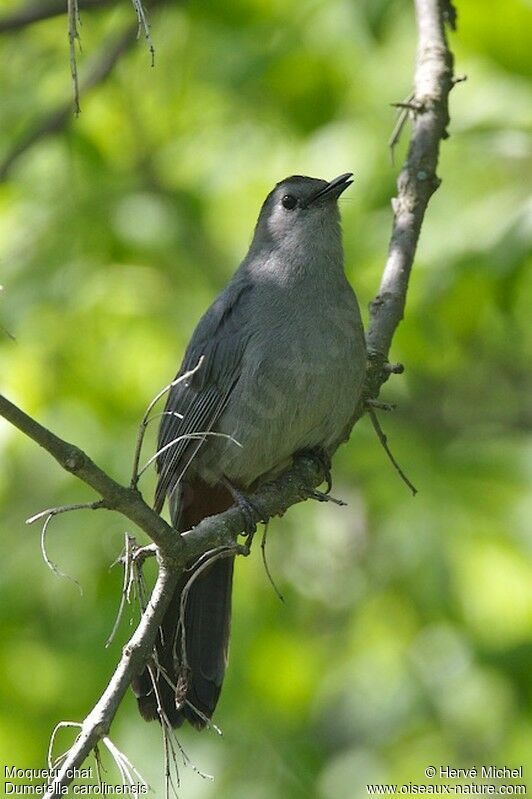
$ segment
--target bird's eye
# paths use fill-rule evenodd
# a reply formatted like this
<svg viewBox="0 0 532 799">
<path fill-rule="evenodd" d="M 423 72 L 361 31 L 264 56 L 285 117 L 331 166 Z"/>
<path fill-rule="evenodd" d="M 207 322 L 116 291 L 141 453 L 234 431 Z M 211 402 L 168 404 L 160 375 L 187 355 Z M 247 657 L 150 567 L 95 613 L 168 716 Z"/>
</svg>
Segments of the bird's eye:
<svg viewBox="0 0 532 799">
<path fill-rule="evenodd" d="M 297 198 L 292 195 L 288 194 L 283 196 L 281 202 L 284 208 L 290 210 L 294 209 L 297 204 Z"/>
</svg>

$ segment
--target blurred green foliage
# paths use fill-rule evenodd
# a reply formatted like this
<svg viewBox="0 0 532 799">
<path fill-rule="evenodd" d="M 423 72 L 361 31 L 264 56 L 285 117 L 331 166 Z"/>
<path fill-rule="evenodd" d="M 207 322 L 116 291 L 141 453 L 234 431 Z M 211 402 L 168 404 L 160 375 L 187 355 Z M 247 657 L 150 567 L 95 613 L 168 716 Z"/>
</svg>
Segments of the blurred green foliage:
<svg viewBox="0 0 532 799">
<path fill-rule="evenodd" d="M 400 405 L 383 423 L 398 458 L 420 491 L 414 500 L 394 474 L 365 419 L 334 460 L 335 493 L 350 502 L 347 509 L 306 503 L 271 525 L 268 546 L 270 567 L 286 599 L 281 605 L 266 578 L 258 553 L 237 565 L 230 667 L 216 718 L 225 736 L 182 730 L 179 738 L 198 767 L 216 776 L 214 784 L 182 768 L 183 797 L 351 799 L 365 794 L 365 782 L 422 782 L 426 765 L 466 767 L 488 763 L 532 768 L 532 634 L 531 502 L 526 490 L 531 464 L 530 325 L 530 129 L 531 5 L 524 0 L 458 2 L 459 28 L 450 36 L 458 73 L 469 76 L 451 94 L 451 138 L 443 144 L 439 171 L 444 183 L 433 199 L 424 225 L 404 320 L 394 341 L 392 356 L 407 367 L 384 388 L 383 397 Z M 152 70 L 142 41 L 120 60 L 109 80 L 82 99 L 82 115 L 59 134 L 41 140 L 17 160 L 0 190 L 0 382 L 7 395 L 63 437 L 78 443 L 116 478 L 127 481 L 138 421 L 148 400 L 174 374 L 194 324 L 235 268 L 247 247 L 260 203 L 274 182 L 293 172 L 329 178 L 352 168 L 357 180 L 342 205 L 347 269 L 364 310 L 377 288 L 386 252 L 395 175 L 386 144 L 395 117 L 389 104 L 410 92 L 416 38 L 411 5 L 407 0 L 241 0 L 215 4 L 166 5 L 152 15 L 157 64 Z M 83 585 L 83 597 L 71 582 L 55 578 L 40 559 L 38 530 L 23 520 L 44 507 L 91 498 L 91 494 L 16 431 L 1 423 L 0 742 L 1 759 L 20 767 L 43 766 L 49 733 L 59 719 L 82 719 L 108 678 L 137 613 L 129 610 L 111 647 L 104 648 L 119 600 L 121 574 L 107 567 L 121 550 L 125 522 L 115 514 L 83 512 L 55 519 L 48 535 L 49 556 Z M 27 129 L 70 93 L 65 20 L 63 16 L 2 38 L 0 154 L 9 153 Z M 161 795 L 162 777 L 160 729 L 141 721 L 129 694 L 113 726 L 112 735 Z M 125 2 L 99 13 L 83 13 L 81 69 L 131 18 L 132 8 Z M 1 14 L 18 5 L 3 0 Z M 152 476 L 143 485 L 150 497 Z"/>
</svg>

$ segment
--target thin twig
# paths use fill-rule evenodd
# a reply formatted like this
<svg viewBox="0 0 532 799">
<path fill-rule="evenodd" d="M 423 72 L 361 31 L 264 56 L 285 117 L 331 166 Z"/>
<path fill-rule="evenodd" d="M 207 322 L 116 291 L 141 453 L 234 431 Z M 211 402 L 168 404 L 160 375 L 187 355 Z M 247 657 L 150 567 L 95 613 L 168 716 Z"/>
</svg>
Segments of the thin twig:
<svg viewBox="0 0 532 799">
<path fill-rule="evenodd" d="M 184 702 L 189 707 L 202 719 L 205 725 L 209 730 L 213 730 L 216 734 L 222 736 L 223 734 L 222 730 L 207 716 L 198 708 L 193 705 L 190 701 L 185 698 Z M 167 672 L 158 661 L 156 650 L 154 650 L 153 659 L 157 668 L 157 675 L 162 677 L 174 692 L 174 695 L 177 695 L 178 690 L 176 685 L 170 678 Z"/>
<path fill-rule="evenodd" d="M 309 494 L 309 498 L 313 499 L 320 502 L 330 502 L 338 506 L 343 507 L 347 506 L 346 502 L 340 499 L 334 497 L 327 493 L 314 489 Z"/>
<path fill-rule="evenodd" d="M 132 577 L 131 588 L 135 588 L 136 595 L 139 603 L 140 612 L 142 615 L 145 611 L 148 603 L 147 594 L 147 590 L 142 569 L 142 562 L 138 563 L 133 560 L 132 565 Z"/>
<path fill-rule="evenodd" d="M 78 503 L 46 509 L 26 519 L 26 524 L 30 525 L 39 520 L 46 517 L 52 517 L 63 513 L 85 509 L 95 510 L 106 507 L 103 499 L 89 503 Z"/>
<path fill-rule="evenodd" d="M 45 563 L 55 576 L 69 580 L 77 586 L 81 596 L 83 595 L 83 590 L 81 585 L 77 579 L 59 569 L 59 567 L 49 558 L 46 547 L 46 537 L 48 526 L 54 514 L 50 514 L 45 520 L 42 526 L 40 541 L 41 553 Z"/>
<path fill-rule="evenodd" d="M 274 580 L 269 567 L 266 556 L 266 545 L 267 535 L 269 523 L 265 523 L 260 545 L 261 550 L 261 554 L 262 560 L 267 577 L 275 593 L 281 602 L 286 602 L 283 595 L 278 588 Z"/>
<path fill-rule="evenodd" d="M 80 105 L 79 83 L 78 78 L 76 51 L 76 44 L 80 45 L 80 40 L 78 27 L 79 21 L 79 15 L 78 0 L 67 0 L 69 52 L 70 65 L 73 87 L 74 111 L 76 116 L 79 116 L 81 110 Z"/>
<path fill-rule="evenodd" d="M 89 509 L 94 510 L 105 506 L 104 501 L 100 500 L 89 503 L 80 503 L 56 507 L 44 510 L 26 520 L 26 524 L 31 524 L 38 520 L 44 518 L 44 522 L 42 526 L 40 540 L 41 552 L 45 563 L 52 572 L 58 577 L 67 579 L 74 583 L 78 588 L 82 596 L 83 590 L 81 585 L 76 579 L 64 572 L 52 561 L 48 555 L 46 544 L 46 537 L 49 524 L 54 516 L 64 513 L 84 509 Z"/>
<path fill-rule="evenodd" d="M 389 459 L 403 481 L 409 488 L 414 496 L 418 493 L 418 491 L 406 475 L 393 455 L 387 442 L 387 437 L 383 431 L 377 416 L 373 408 L 369 407 L 367 411 L 379 440 L 385 451 Z"/>
<path fill-rule="evenodd" d="M 151 656 L 162 618 L 175 589 L 183 564 L 193 562 L 207 551 L 223 546 L 236 554 L 247 554 L 247 548 L 235 545 L 237 535 L 245 530 L 245 519 L 239 507 L 232 507 L 218 516 L 206 518 L 193 529 L 177 537 L 173 529 L 146 505 L 137 491 L 120 485 L 107 475 L 80 449 L 59 438 L 0 395 L 0 415 L 45 449 L 66 470 L 96 490 L 103 499 L 108 509 L 118 511 L 145 530 L 158 546 L 159 571 L 155 587 L 137 628 L 124 648 L 115 672 L 95 706 L 82 724 L 80 733 L 66 755 L 45 796 L 49 799 L 61 796 L 63 786 L 70 784 L 73 769 L 79 767 L 107 732 L 118 706 L 134 675 L 140 673 Z M 252 502 L 266 511 L 268 516 L 282 515 L 291 505 L 308 499 L 309 489 L 323 483 L 323 469 L 313 458 L 301 457 L 279 478 L 264 485 L 249 498 Z"/>
<path fill-rule="evenodd" d="M 189 670 L 186 646 L 186 628 L 185 624 L 186 604 L 191 587 L 198 577 L 218 560 L 238 554 L 242 552 L 242 548 L 239 545 L 235 544 L 231 546 L 221 546 L 204 553 L 201 556 L 191 568 L 192 574 L 182 590 L 180 598 L 180 611 L 174 644 L 176 646 L 178 639 L 180 640 L 181 655 L 180 660 L 181 667 L 185 672 Z"/>
<path fill-rule="evenodd" d="M 168 568 L 164 560 L 161 560 L 159 575 L 149 604 L 128 644 L 124 647 L 120 661 L 113 675 L 101 697 L 81 726 L 80 732 L 45 794 L 45 799 L 56 799 L 64 794 L 63 787 L 72 781 L 73 769 L 80 766 L 93 749 L 97 742 L 106 738 L 109 727 L 120 702 L 134 675 L 142 670 L 153 648 L 155 638 L 163 616 L 177 583 L 178 573 L 174 567 Z"/>
<path fill-rule="evenodd" d="M 227 439 L 242 449 L 242 444 L 235 439 L 232 435 L 224 433 L 211 431 L 200 432 L 184 434 L 175 438 L 156 451 L 138 471 L 138 478 L 140 478 L 145 472 L 159 457 L 163 453 L 185 440 L 191 440 L 202 441 L 207 437 L 217 437 Z"/>
<path fill-rule="evenodd" d="M 57 762 L 58 758 L 54 761 L 53 757 L 53 749 L 58 731 L 63 728 L 72 727 L 81 729 L 82 725 L 78 722 L 70 721 L 61 721 L 56 724 L 53 730 L 50 737 L 47 754 L 47 761 L 49 770 L 52 770 Z M 61 754 L 59 758 L 64 757 Z"/>
<path fill-rule="evenodd" d="M 125 754 L 118 749 L 108 736 L 103 736 L 102 742 L 108 750 L 116 764 L 122 777 L 123 785 L 127 785 L 132 786 L 136 784 L 141 785 L 147 790 L 149 790 L 149 786 L 137 769 L 130 761 Z M 137 782 L 133 779 L 137 777 Z"/>
<path fill-rule="evenodd" d="M 413 95 L 408 100 L 415 100 L 422 110 L 417 111 L 412 121 L 412 132 L 407 158 L 397 181 L 398 194 L 393 204 L 394 222 L 387 261 L 378 294 L 370 307 L 370 325 L 367 337 L 369 354 L 377 353 L 383 360 L 387 356 L 394 333 L 403 316 L 409 278 L 424 215 L 430 198 L 440 183 L 436 173 L 441 141 L 447 137 L 447 127 L 449 122 L 448 97 L 453 85 L 453 59 L 446 40 L 445 19 L 452 19 L 452 4 L 447 0 L 414 0 L 418 33 L 418 41 Z"/>
<path fill-rule="evenodd" d="M 203 354 L 199 359 L 195 367 L 183 374 L 178 376 L 157 393 L 149 403 L 146 409 L 138 429 L 133 461 L 133 467 L 131 483 L 131 487 L 136 488 L 139 477 L 138 470 L 141 452 L 146 429 L 151 417 L 151 412 L 159 400 L 168 393 L 171 389 L 179 384 L 188 380 L 201 368 L 204 360 Z M 182 418 L 181 414 L 175 414 L 180 418 Z M 167 412 L 172 414 L 175 412 Z"/>
<path fill-rule="evenodd" d="M 91 487 L 99 494 L 109 510 L 117 510 L 146 532 L 155 543 L 162 545 L 167 553 L 183 551 L 184 546 L 172 527 L 168 524 L 145 503 L 138 492 L 121 485 L 115 481 L 100 468 L 79 448 L 65 441 L 30 417 L 5 397 L 0 394 L 0 415 L 43 448 L 68 472 L 74 475 Z"/>
<path fill-rule="evenodd" d="M 366 407 L 371 408 L 375 410 L 382 410 L 388 412 L 396 410 L 396 405 L 392 403 L 387 403 L 375 399 L 369 398 L 365 402 Z"/>
<path fill-rule="evenodd" d="M 402 131 L 408 117 L 408 104 L 410 104 L 414 98 L 415 94 L 411 93 L 403 103 L 391 104 L 401 109 L 398 113 L 396 121 L 388 142 L 392 166 L 394 165 L 394 159 L 395 149 L 400 139 Z"/>
<path fill-rule="evenodd" d="M 133 540 L 126 531 L 125 536 L 124 554 L 120 559 L 124 564 L 124 576 L 121 596 L 117 613 L 113 627 L 105 643 L 105 648 L 109 647 L 113 640 L 120 623 L 126 603 L 129 596 L 132 577 L 132 556 L 131 551 Z"/>
<path fill-rule="evenodd" d="M 94 752 L 95 765 L 97 784 L 101 787 L 103 783 L 102 772 L 105 770 L 101 759 L 101 756 L 98 744 L 94 746 L 93 754 Z"/>
<path fill-rule="evenodd" d="M 143 6 L 142 0 L 131 0 L 137 16 L 138 28 L 138 38 L 143 32 L 151 59 L 151 66 L 154 67 L 155 63 L 155 49 L 151 38 L 150 27 L 145 10 Z"/>
<path fill-rule="evenodd" d="M 156 701 L 157 712 L 161 726 L 163 738 L 163 753 L 164 759 L 163 763 L 165 779 L 165 799 L 169 799 L 171 793 L 178 799 L 178 795 L 177 790 L 180 786 L 180 780 L 179 769 L 173 739 L 173 730 L 166 714 L 162 703 L 158 686 L 157 675 L 155 674 L 152 666 L 148 665 L 148 671 Z M 172 764 L 176 779 L 177 784 L 175 786 L 172 771 Z"/>
<path fill-rule="evenodd" d="M 153 557 L 157 555 L 157 548 L 155 544 L 152 544 L 141 547 L 136 547 L 132 553 L 132 559 L 141 567 L 147 558 Z"/>
<path fill-rule="evenodd" d="M 36 0 L 12 11 L 4 16 L 0 17 L 0 34 L 14 32 L 38 22 L 59 16 L 62 16 L 65 12 L 65 0 Z M 119 0 L 78 0 L 78 8 L 84 10 L 89 10 L 96 9 L 114 4 Z"/>
<path fill-rule="evenodd" d="M 172 755 L 178 786 L 180 785 L 179 771 L 177 765 L 175 747 L 177 746 L 182 758 L 184 767 L 190 767 L 197 774 L 203 778 L 208 780 L 213 781 L 214 777 L 202 771 L 195 765 L 178 739 L 164 710 L 159 691 L 157 681 L 157 675 L 154 673 L 153 666 L 149 665 L 148 670 L 150 678 L 156 699 L 157 712 L 163 731 L 164 746 L 167 753 L 168 749 Z M 168 760 L 165 764 L 165 778 L 171 774 L 166 768 L 169 765 Z"/>
</svg>

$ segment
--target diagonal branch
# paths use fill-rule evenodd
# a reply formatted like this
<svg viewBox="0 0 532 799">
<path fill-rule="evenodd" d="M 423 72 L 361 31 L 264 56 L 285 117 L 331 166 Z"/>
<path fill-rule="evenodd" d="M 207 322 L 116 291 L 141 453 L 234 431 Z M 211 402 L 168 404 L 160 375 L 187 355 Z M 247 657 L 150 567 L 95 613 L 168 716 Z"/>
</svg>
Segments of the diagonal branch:
<svg viewBox="0 0 532 799">
<path fill-rule="evenodd" d="M 148 534 L 152 540 L 168 553 L 177 552 L 183 548 L 172 528 L 145 503 L 138 491 L 122 486 L 110 477 L 89 458 L 82 450 L 60 438 L 26 414 L 6 398 L 0 394 L 0 415 L 46 450 L 67 471 L 73 474 L 95 490 L 103 498 L 105 508 L 119 511 Z"/>
<path fill-rule="evenodd" d="M 190 563 L 206 552 L 219 547 L 234 547 L 238 534 L 244 531 L 246 524 L 242 511 L 236 507 L 214 517 L 207 518 L 196 527 L 180 536 L 146 504 L 137 490 L 122 486 L 111 478 L 80 449 L 57 436 L 0 395 L 0 415 L 45 449 L 61 466 L 97 491 L 103 499 L 96 506 L 118 511 L 142 528 L 158 544 L 159 575 L 152 595 L 138 627 L 124 649 L 118 665 L 103 694 L 81 726 L 80 733 L 64 758 L 58 773 L 47 792 L 48 799 L 62 795 L 62 787 L 71 782 L 74 769 L 79 767 L 101 739 L 106 736 L 117 708 L 132 679 L 150 658 L 158 628 L 185 563 Z M 265 485 L 250 497 L 256 520 L 282 514 L 292 505 L 312 496 L 312 490 L 323 481 L 323 469 L 314 459 L 302 458 L 275 481 Z"/>
<path fill-rule="evenodd" d="M 239 507 L 234 507 L 219 515 L 207 518 L 191 530 L 177 536 L 173 528 L 148 506 L 137 489 L 123 486 L 110 477 L 82 450 L 60 438 L 26 414 L 6 398 L 0 394 L 0 415 L 47 451 L 64 468 L 99 493 L 103 500 L 96 506 L 119 512 L 143 530 L 157 545 L 163 557 L 175 559 L 178 565 L 183 565 L 212 547 L 234 544 L 237 535 L 246 529 L 246 521 Z M 323 468 L 313 458 L 301 457 L 295 464 L 276 480 L 264 485 L 249 497 L 254 509 L 254 520 L 258 522 L 270 517 L 283 515 L 290 506 L 312 497 L 313 489 L 324 480 Z"/>
<path fill-rule="evenodd" d="M 106 737 L 117 709 L 134 675 L 141 671 L 149 656 L 154 645 L 157 631 L 178 579 L 178 570 L 169 568 L 162 560 L 159 565 L 159 574 L 149 603 L 136 630 L 123 650 L 119 663 L 104 692 L 88 716 L 84 720 L 79 733 L 74 743 L 67 753 L 56 775 L 50 784 L 45 795 L 46 799 L 56 798 L 64 795 L 62 788 L 72 782 L 74 768 L 78 768 L 85 760 L 101 739 Z"/>
<path fill-rule="evenodd" d="M 397 196 L 392 202 L 394 217 L 388 256 L 378 293 L 370 306 L 370 323 L 367 339 L 369 356 L 375 368 L 369 375 L 370 393 L 376 395 L 382 383 L 382 365 L 386 358 L 396 329 L 403 317 L 409 279 L 423 220 L 430 198 L 440 184 L 436 171 L 441 141 L 447 137 L 447 126 L 449 122 L 448 98 L 453 85 L 453 58 L 447 44 L 445 29 L 445 21 L 453 19 L 449 0 L 414 0 L 418 33 L 418 41 L 413 95 L 411 105 L 415 109 L 407 158 L 397 180 Z"/>
</svg>

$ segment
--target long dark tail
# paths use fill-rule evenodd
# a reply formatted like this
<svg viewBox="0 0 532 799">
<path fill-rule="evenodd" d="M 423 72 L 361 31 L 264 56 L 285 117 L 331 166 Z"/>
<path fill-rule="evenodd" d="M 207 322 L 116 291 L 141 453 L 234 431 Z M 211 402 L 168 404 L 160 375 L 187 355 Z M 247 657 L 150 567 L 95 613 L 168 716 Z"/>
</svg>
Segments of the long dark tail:
<svg viewBox="0 0 532 799">
<path fill-rule="evenodd" d="M 141 714 L 146 720 L 158 719 L 158 696 L 163 710 L 172 726 L 177 727 L 187 720 L 198 729 L 205 727 L 214 712 L 220 693 L 226 668 L 230 631 L 232 583 L 234 558 L 229 557 L 217 560 L 196 578 L 190 586 L 184 603 L 185 652 L 186 664 L 183 655 L 183 642 L 179 624 L 183 590 L 191 576 L 191 572 L 185 572 L 172 598 L 161 625 L 156 645 L 157 661 L 151 668 L 157 687 L 155 691 L 152 676 L 147 669 L 131 682 Z M 211 488 L 200 482 L 186 487 L 179 519 L 179 530 L 187 530 L 207 516 L 222 512 L 233 503 L 230 494 L 222 487 Z"/>
</svg>

